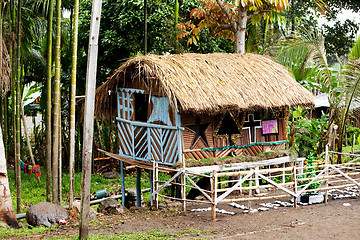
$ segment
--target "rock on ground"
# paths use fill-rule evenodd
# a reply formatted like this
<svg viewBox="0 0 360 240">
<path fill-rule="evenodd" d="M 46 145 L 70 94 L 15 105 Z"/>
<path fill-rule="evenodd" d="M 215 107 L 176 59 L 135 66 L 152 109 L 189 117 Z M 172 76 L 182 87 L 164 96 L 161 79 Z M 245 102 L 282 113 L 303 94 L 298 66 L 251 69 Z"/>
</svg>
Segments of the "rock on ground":
<svg viewBox="0 0 360 240">
<path fill-rule="evenodd" d="M 104 178 L 109 179 L 114 179 L 120 176 L 120 173 L 116 172 L 105 172 L 102 174 Z"/>
<path fill-rule="evenodd" d="M 109 198 L 101 202 L 100 203 L 97 210 L 99 213 L 110 214 L 121 214 L 125 213 L 127 209 L 116 200 L 112 198 Z"/>
<path fill-rule="evenodd" d="M 66 209 L 58 205 L 52 203 L 46 202 L 41 202 L 39 203 L 31 206 L 26 213 L 26 219 L 29 224 L 33 226 L 38 226 L 43 225 L 47 227 L 51 227 L 50 226 L 55 223 L 58 223 L 59 220 L 68 218 L 68 213 Z"/>
<path fill-rule="evenodd" d="M 80 211 L 81 207 L 80 205 L 80 201 L 75 201 L 73 202 L 73 206 L 69 211 L 71 216 L 76 218 L 80 216 Z M 90 220 L 96 217 L 97 215 L 96 211 L 92 208 L 90 206 L 89 211 L 89 218 Z"/>
<path fill-rule="evenodd" d="M 129 188 L 125 190 L 126 195 L 125 200 L 125 207 L 129 209 L 130 208 L 134 206 L 136 206 L 136 189 L 134 188 Z M 143 195 L 141 192 L 141 207 L 145 207 L 145 204 L 143 200 Z"/>
</svg>

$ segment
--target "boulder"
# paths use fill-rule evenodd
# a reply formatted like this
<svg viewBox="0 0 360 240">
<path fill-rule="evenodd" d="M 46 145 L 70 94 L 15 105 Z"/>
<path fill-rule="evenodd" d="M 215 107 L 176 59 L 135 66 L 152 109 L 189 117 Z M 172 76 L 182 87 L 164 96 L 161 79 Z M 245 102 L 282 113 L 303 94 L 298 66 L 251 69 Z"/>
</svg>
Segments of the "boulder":
<svg viewBox="0 0 360 240">
<path fill-rule="evenodd" d="M 80 205 L 80 201 L 75 201 L 74 200 L 72 209 L 70 209 L 70 215 L 73 217 L 78 218 L 80 215 L 80 211 L 81 207 Z M 89 218 L 90 220 L 96 217 L 97 215 L 96 211 L 92 208 L 90 206 L 89 211 Z"/>
<path fill-rule="evenodd" d="M 52 203 L 46 202 L 41 202 L 39 203 L 31 206 L 26 213 L 26 219 L 29 224 L 33 226 L 38 226 L 43 225 L 47 227 L 51 227 L 52 224 L 57 223 L 60 221 L 58 220 L 67 219 L 68 217 L 68 213 L 66 209 L 61 206 Z"/>
<path fill-rule="evenodd" d="M 119 173 L 115 171 L 116 172 L 106 172 L 102 173 L 103 177 L 107 179 L 114 179 L 120 176 L 120 173 Z"/>
<path fill-rule="evenodd" d="M 130 208 L 134 206 L 136 206 L 136 189 L 134 188 L 129 188 L 125 190 L 126 195 L 125 200 L 125 207 L 129 209 Z M 143 199 L 143 195 L 141 192 L 141 207 L 145 207 L 145 205 Z"/>
<path fill-rule="evenodd" d="M 112 198 L 108 198 L 101 202 L 100 203 L 97 210 L 99 213 L 110 214 L 117 214 L 117 215 L 125 213 L 127 209 L 116 200 Z"/>
</svg>

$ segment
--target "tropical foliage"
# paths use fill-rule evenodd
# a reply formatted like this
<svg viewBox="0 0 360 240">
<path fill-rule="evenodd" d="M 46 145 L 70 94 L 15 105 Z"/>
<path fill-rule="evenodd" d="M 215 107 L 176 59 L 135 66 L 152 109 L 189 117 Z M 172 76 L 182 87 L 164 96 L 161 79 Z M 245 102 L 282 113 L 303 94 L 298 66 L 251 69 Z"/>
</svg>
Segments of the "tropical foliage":
<svg viewBox="0 0 360 240">
<path fill-rule="evenodd" d="M 360 71 L 359 60 L 352 58 L 347 64 L 343 66 L 341 71 L 336 73 L 328 66 L 327 57 L 324 44 L 324 38 L 320 32 L 314 27 L 308 26 L 308 29 L 304 28 L 299 29 L 294 38 L 284 40 L 281 52 L 278 58 L 283 64 L 289 67 L 294 73 L 303 72 L 307 68 L 315 68 L 314 74 L 307 76 L 308 81 L 315 83 L 312 85 L 318 88 L 322 93 L 327 93 L 330 106 L 329 112 L 328 129 L 327 135 L 322 135 L 326 144 L 330 144 L 331 136 L 336 138 L 336 132 L 332 130 L 338 128 L 338 132 L 337 150 L 341 152 L 343 144 L 343 136 L 349 117 L 351 110 L 355 108 L 360 99 Z M 303 61 L 298 64 L 293 64 L 296 57 Z M 357 43 L 354 47 L 356 50 Z M 337 159 L 341 162 L 341 158 Z"/>
<path fill-rule="evenodd" d="M 284 19 L 277 13 L 282 11 L 288 7 L 288 0 L 266 1 L 268 0 L 248 1 L 244 0 L 240 1 L 230 1 L 228 2 L 220 0 L 201 0 L 201 7 L 193 9 L 189 17 L 198 20 L 198 24 L 191 21 L 180 23 L 176 27 L 182 31 L 176 36 L 179 38 L 189 37 L 187 43 L 190 44 L 197 44 L 199 38 L 199 34 L 205 29 L 209 29 L 209 34 L 222 36 L 226 38 L 229 38 L 234 41 L 234 49 L 235 53 L 245 53 L 245 33 L 248 20 L 250 20 L 253 25 L 260 22 L 262 18 L 266 21 L 280 22 Z"/>
</svg>

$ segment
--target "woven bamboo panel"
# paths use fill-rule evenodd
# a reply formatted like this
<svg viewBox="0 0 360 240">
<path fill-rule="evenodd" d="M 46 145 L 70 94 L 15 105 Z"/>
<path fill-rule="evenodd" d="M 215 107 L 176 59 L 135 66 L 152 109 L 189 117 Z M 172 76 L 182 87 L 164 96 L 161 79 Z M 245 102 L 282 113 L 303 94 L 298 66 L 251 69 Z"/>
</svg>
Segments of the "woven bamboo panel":
<svg viewBox="0 0 360 240">
<path fill-rule="evenodd" d="M 213 138 L 214 132 L 214 125 L 211 123 L 205 132 L 205 133 L 209 147 L 209 148 L 213 148 L 215 147 L 214 144 L 214 136 Z"/>
<path fill-rule="evenodd" d="M 190 148 L 192 144 L 193 139 L 195 135 L 195 133 L 189 129 L 187 128 L 186 127 L 182 133 L 183 135 L 183 143 L 184 149 L 190 149 Z"/>
<path fill-rule="evenodd" d="M 216 151 L 215 156 L 218 157 L 225 157 L 229 155 L 233 150 L 234 149 L 225 149 L 227 150 L 222 150 Z"/>
<path fill-rule="evenodd" d="M 244 150 L 241 148 L 236 148 L 238 149 L 234 149 L 235 154 L 238 156 L 244 155 Z"/>
<path fill-rule="evenodd" d="M 235 139 L 235 145 L 245 145 L 250 143 L 249 135 L 249 131 L 248 129 L 244 129 L 243 132 L 243 136 L 241 137 L 239 137 Z"/>
<path fill-rule="evenodd" d="M 279 121 L 279 141 L 283 140 L 287 140 L 287 122 L 284 118 L 280 118 Z"/>
<path fill-rule="evenodd" d="M 218 148 L 219 147 L 226 147 L 227 145 L 227 140 L 224 138 L 219 138 L 215 137 L 214 140 L 214 147 Z"/>
<path fill-rule="evenodd" d="M 199 150 L 200 151 L 196 151 L 184 152 L 184 155 L 186 159 L 194 159 L 198 160 L 208 158 L 214 157 L 214 152 L 207 151 L 203 151 Z"/>
<path fill-rule="evenodd" d="M 206 148 L 208 147 L 202 139 L 203 138 L 198 138 L 195 143 L 193 149 L 197 149 Z"/>
</svg>

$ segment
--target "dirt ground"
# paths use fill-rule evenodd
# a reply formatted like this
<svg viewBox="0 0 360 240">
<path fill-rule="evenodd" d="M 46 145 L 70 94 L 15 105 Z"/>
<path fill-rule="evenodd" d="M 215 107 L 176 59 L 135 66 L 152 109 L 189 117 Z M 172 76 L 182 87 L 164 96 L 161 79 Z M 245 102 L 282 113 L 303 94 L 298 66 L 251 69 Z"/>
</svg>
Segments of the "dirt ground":
<svg viewBox="0 0 360 240">
<path fill-rule="evenodd" d="M 211 220 L 210 212 L 192 212 L 191 209 L 208 207 L 208 205 L 194 204 L 188 204 L 188 211 L 184 212 L 180 211 L 178 207 L 170 207 L 160 210 L 150 210 L 143 208 L 134 209 L 130 212 L 124 215 L 98 215 L 95 219 L 91 221 L 91 228 L 90 233 L 103 236 L 118 235 L 126 233 L 147 232 L 160 229 L 165 233 L 179 233 L 176 235 L 169 235 L 169 238 L 184 239 L 191 239 L 195 238 L 206 239 L 327 239 L 360 239 L 360 199 L 343 199 L 341 200 L 329 200 L 328 204 L 317 204 L 306 206 L 300 206 L 296 209 L 291 207 L 281 207 L 277 209 L 271 209 L 268 211 L 249 214 L 244 214 L 242 210 L 234 208 L 226 204 L 220 204 L 218 208 L 237 213 L 234 215 L 230 215 L 218 213 L 216 222 Z M 75 237 L 78 233 L 77 219 L 70 219 L 67 225 L 63 225 L 52 228 L 50 232 L 42 234 L 33 234 L 26 238 L 38 239 L 47 238 L 66 238 Z M 261 207 L 253 202 L 252 207 L 255 208 Z M 179 235 L 182 231 L 187 232 L 187 234 Z M 13 236 L 8 237 L 12 239 L 17 238 Z"/>
</svg>

